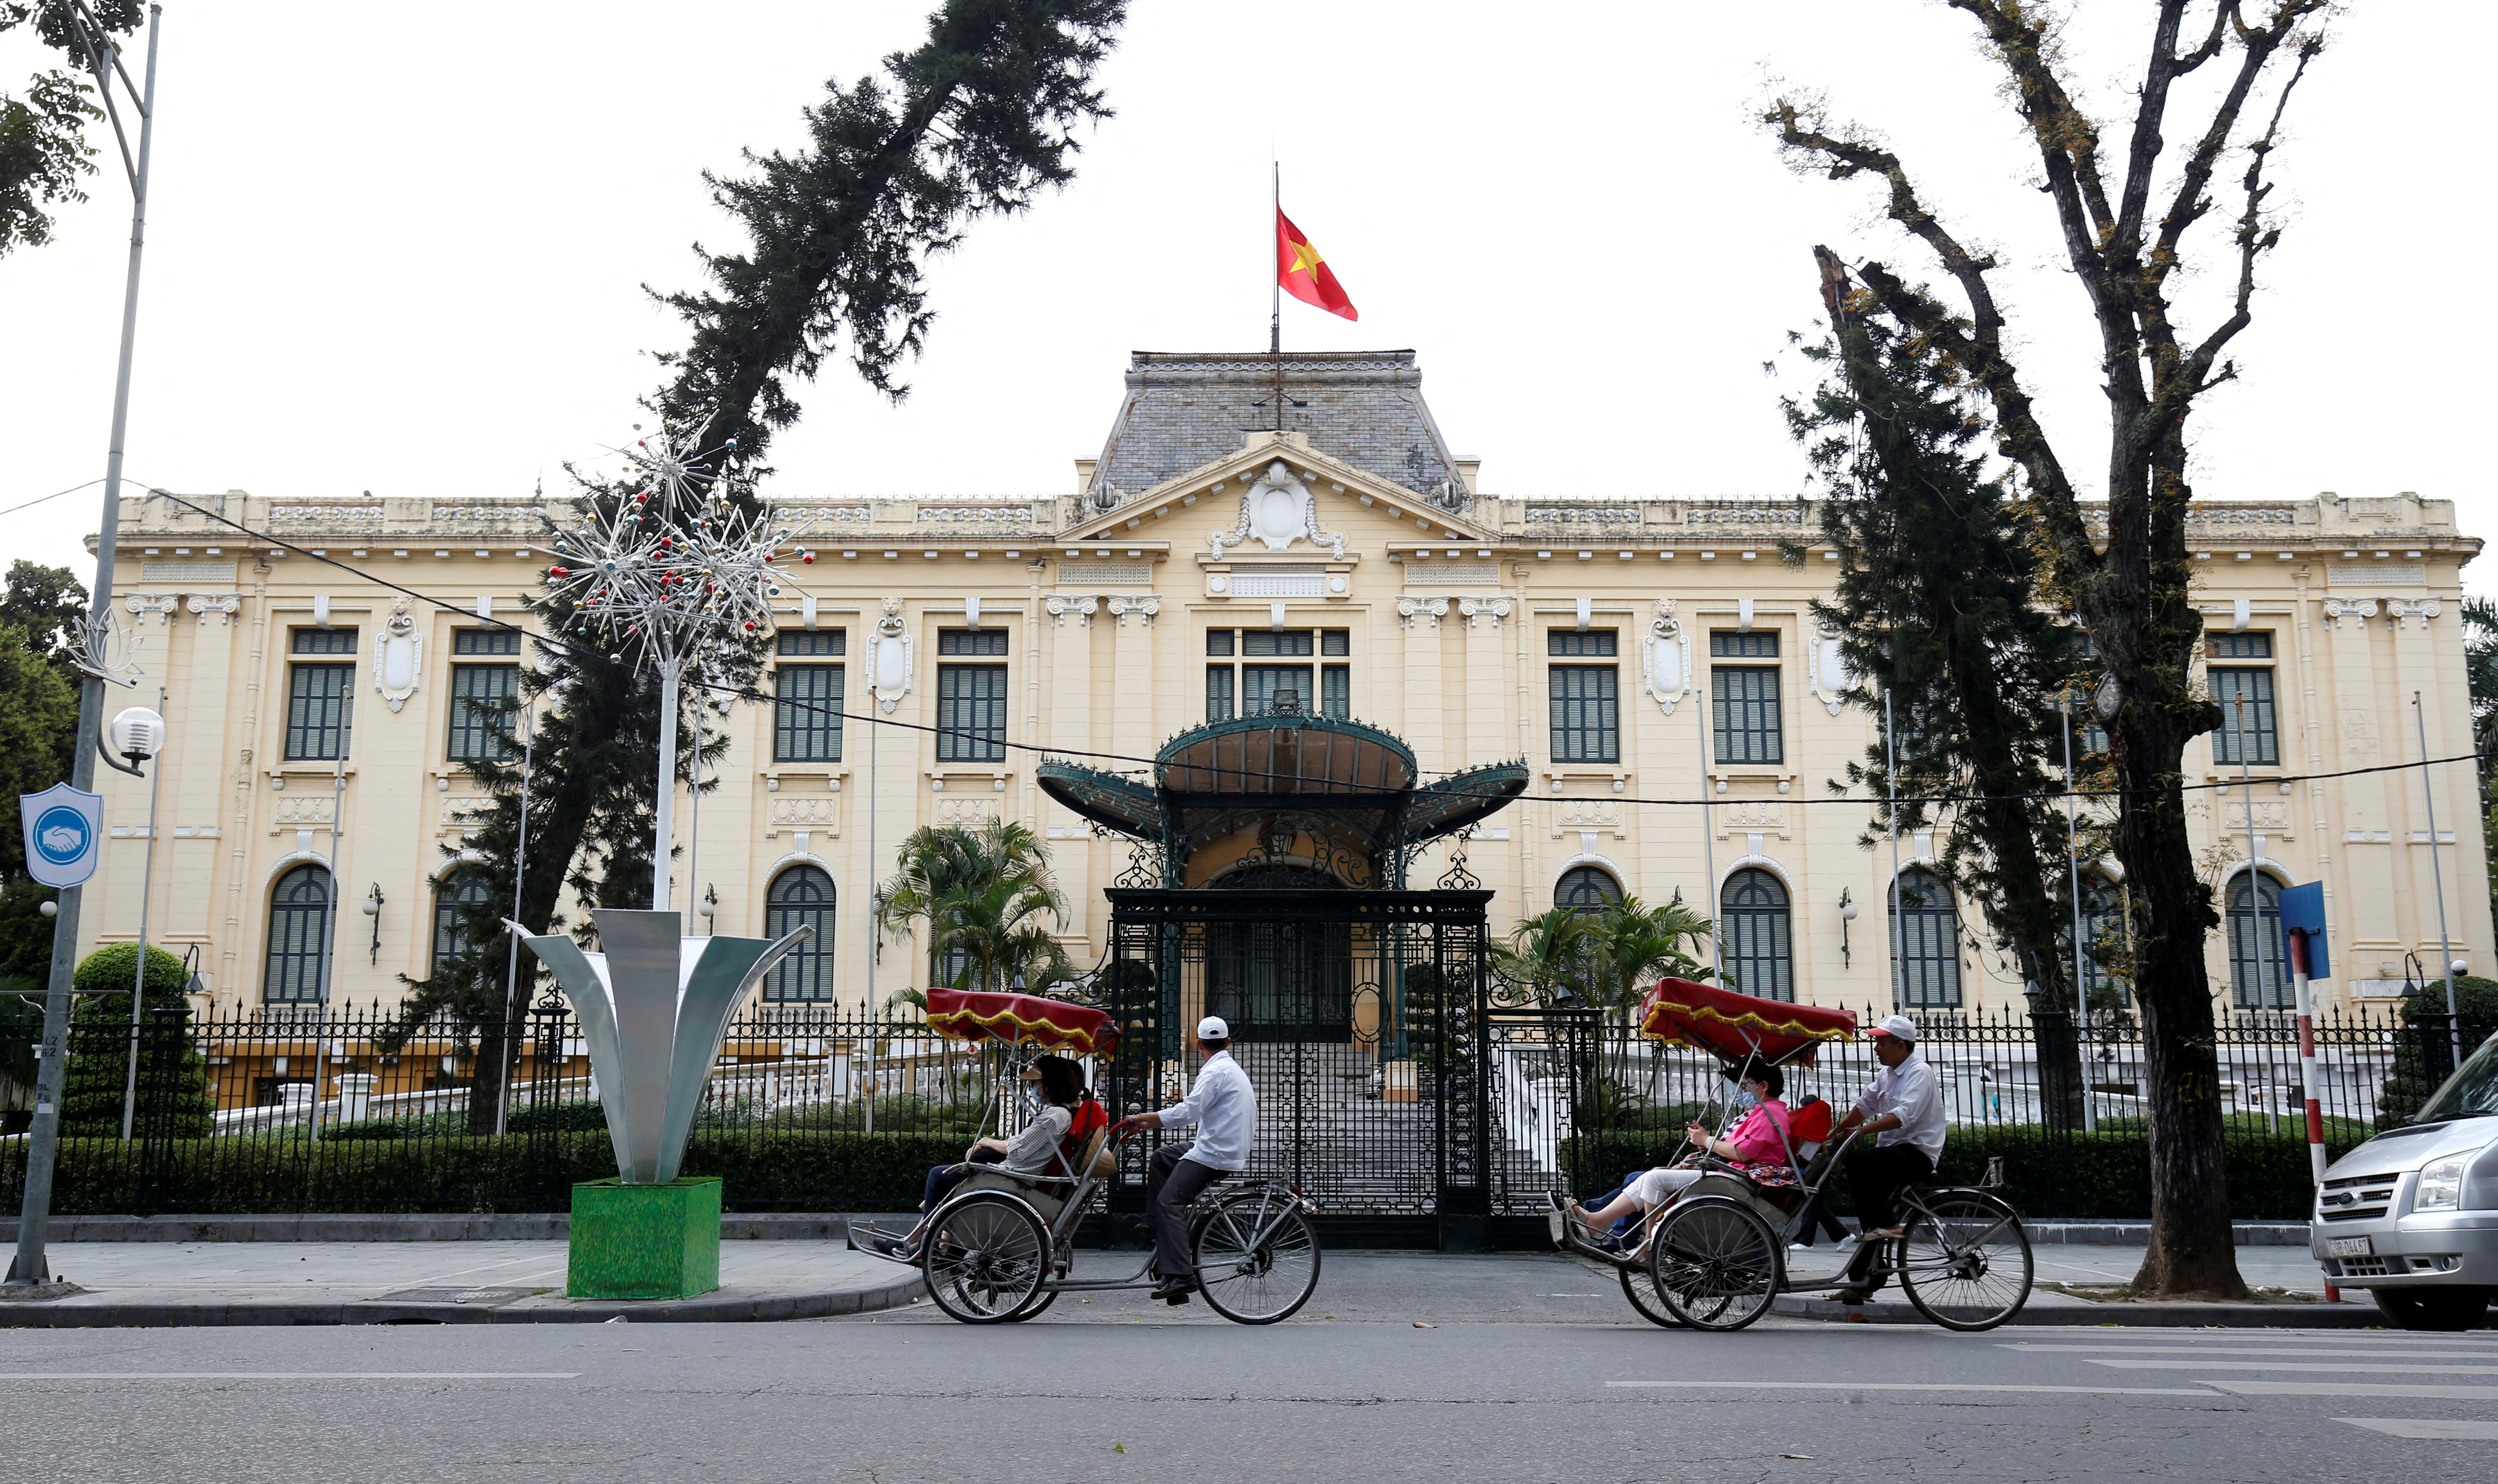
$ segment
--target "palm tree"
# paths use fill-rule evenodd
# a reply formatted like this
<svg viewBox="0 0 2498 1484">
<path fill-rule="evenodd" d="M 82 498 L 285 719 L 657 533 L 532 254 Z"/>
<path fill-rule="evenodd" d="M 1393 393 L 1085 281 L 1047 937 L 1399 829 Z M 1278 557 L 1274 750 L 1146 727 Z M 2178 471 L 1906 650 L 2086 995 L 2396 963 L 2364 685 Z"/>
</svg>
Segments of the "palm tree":
<svg viewBox="0 0 2498 1484">
<path fill-rule="evenodd" d="M 1495 974 L 1539 1001 L 1548 1001 L 1565 992 L 1585 1001 L 1593 957 L 1595 919 L 1568 906 L 1557 906 L 1521 922 L 1505 945 L 1495 946 L 1489 954 Z"/>
<path fill-rule="evenodd" d="M 1689 950 L 1706 943 L 1713 924 L 1677 901 L 1652 908 L 1644 906 L 1634 895 L 1612 904 L 1591 920 L 1589 1002 L 1627 1016 L 1637 1005 L 1646 987 L 1660 976 L 1704 980 L 1712 973 Z"/>
<path fill-rule="evenodd" d="M 1054 924 L 1065 921 L 1066 902 L 1050 878 L 1045 848 L 1031 826 L 994 819 L 979 827 L 923 826 L 907 837 L 898 851 L 898 874 L 879 887 L 877 918 L 881 930 L 908 939 L 922 919 L 929 923 L 930 983 L 939 982 L 938 964 L 952 956 L 966 961 L 955 977 L 957 987 L 1004 988 L 1021 974 L 1029 979 L 1063 971 L 1066 956 L 1041 919 L 1045 913 Z M 920 990 L 906 988 L 888 1001 L 926 1006 Z"/>
</svg>

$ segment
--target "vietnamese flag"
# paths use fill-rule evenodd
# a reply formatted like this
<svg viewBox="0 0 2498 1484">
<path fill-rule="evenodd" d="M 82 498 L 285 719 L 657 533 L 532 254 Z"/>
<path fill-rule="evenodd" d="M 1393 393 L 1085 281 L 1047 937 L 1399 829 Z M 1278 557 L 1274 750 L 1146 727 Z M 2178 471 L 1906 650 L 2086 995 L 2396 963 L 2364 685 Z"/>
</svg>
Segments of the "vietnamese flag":
<svg viewBox="0 0 2498 1484">
<path fill-rule="evenodd" d="M 1358 322 L 1358 311 L 1316 248 L 1277 207 L 1276 215 L 1278 285 L 1286 292 L 1306 304 Z"/>
</svg>

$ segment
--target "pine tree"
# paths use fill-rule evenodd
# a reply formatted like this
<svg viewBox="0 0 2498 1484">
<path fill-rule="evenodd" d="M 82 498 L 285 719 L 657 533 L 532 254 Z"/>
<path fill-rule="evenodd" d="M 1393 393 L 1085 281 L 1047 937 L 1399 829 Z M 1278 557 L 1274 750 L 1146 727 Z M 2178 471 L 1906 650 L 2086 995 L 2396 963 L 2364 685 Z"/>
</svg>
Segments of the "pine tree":
<svg viewBox="0 0 2498 1484">
<path fill-rule="evenodd" d="M 890 398 L 908 395 L 897 367 L 923 348 L 932 318 L 919 274 L 926 259 L 956 244 L 974 217 L 1024 210 L 1041 189 L 1072 180 L 1076 127 L 1110 115 L 1091 80 L 1126 16 L 1123 0 L 945 0 L 922 48 L 885 59 L 885 79 L 864 78 L 806 112 L 810 146 L 793 155 L 748 156 L 749 177 L 706 179 L 751 239 L 747 252 L 702 255 L 709 289 L 658 296 L 689 324 L 689 345 L 660 358 L 673 374 L 650 404 L 703 476 L 721 475 L 726 510 L 669 512 L 668 520 L 760 518 L 752 488 L 771 436 L 800 414 L 790 382 L 810 378 L 846 336 L 852 368 Z M 503 1044 L 510 940 L 503 931 L 526 823 L 526 864 L 517 920 L 551 930 L 566 887 L 586 906 L 647 906 L 658 714 L 657 686 L 634 645 L 540 644 L 518 695 L 500 709 L 511 757 L 474 765 L 490 801 L 442 882 L 444 890 L 482 881 L 489 899 L 459 908 L 464 950 L 443 956 L 402 1002 L 401 1036 L 439 1016 L 480 1038 L 468 1126 L 490 1130 L 515 1049 Z M 760 665 L 759 646 L 726 645 L 705 660 L 703 679 L 742 690 Z M 633 494 L 632 484 L 577 472 L 582 505 L 611 508 Z M 522 819 L 522 743 L 511 724 L 544 702 L 528 743 L 528 814 Z M 532 606 L 551 633 L 563 630 L 570 612 L 545 598 Z M 511 1002 L 525 1001 L 533 970 L 526 965 Z M 679 757 L 677 778 L 692 777 L 690 758 Z"/>
<path fill-rule="evenodd" d="M 1838 636 L 1861 704 L 1891 708 L 1889 746 L 1877 739 L 1833 787 L 1901 803 L 1876 802 L 1868 849 L 1884 829 L 1938 832 L 1940 875 L 1978 907 L 1994 938 L 2009 951 L 2045 1026 L 2073 1005 L 2065 817 L 2046 794 L 2061 788 L 2062 735 L 2054 698 L 2070 689 L 2081 655 L 2074 629 L 2046 604 L 2032 518 L 1973 449 L 1989 431 L 1967 376 L 1893 319 L 1848 294 L 1844 271 L 1819 248 L 1835 339 L 1805 353 L 1833 370 L 1809 401 L 1787 403 L 1788 421 L 1824 483 L 1823 534 L 1841 557 L 1833 596 L 1811 605 L 1817 620 Z M 2041 1113 L 2052 1126 L 2079 1126 L 2082 1093 L 2078 1048 L 2070 1036 L 2040 1038 Z M 1977 796 L 1977 802 L 1938 807 L 1918 800 L 1938 795 Z"/>
</svg>

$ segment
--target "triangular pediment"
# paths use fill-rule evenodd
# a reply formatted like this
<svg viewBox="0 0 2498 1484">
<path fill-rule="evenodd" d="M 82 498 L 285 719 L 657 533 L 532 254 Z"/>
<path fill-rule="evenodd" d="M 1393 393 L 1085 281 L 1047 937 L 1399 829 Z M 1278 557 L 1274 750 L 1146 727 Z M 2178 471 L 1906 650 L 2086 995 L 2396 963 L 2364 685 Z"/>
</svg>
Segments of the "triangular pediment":
<svg viewBox="0 0 2498 1484">
<path fill-rule="evenodd" d="M 1436 496 L 1425 496 L 1310 446 L 1305 434 L 1258 433 L 1245 436 L 1243 447 L 1138 494 L 1118 493 L 1116 505 L 1090 513 L 1064 537 L 1071 542 L 1149 536 L 1178 545 L 1256 555 L 1325 552 L 1331 536 L 1343 535 L 1348 545 L 1376 545 L 1398 534 L 1490 544 L 1498 534 L 1472 519 L 1473 497 L 1453 484 Z M 1382 523 L 1396 530 L 1374 530 Z"/>
</svg>

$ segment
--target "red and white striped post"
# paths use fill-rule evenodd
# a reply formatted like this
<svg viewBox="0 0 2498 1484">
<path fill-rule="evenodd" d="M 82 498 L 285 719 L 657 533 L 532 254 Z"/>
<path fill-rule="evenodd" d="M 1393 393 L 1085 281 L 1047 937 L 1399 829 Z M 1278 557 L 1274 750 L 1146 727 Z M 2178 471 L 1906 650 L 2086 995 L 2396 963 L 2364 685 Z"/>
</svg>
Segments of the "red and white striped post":
<svg viewBox="0 0 2498 1484">
<path fill-rule="evenodd" d="M 2293 930 L 2285 934 L 2294 989 L 2299 1066 L 2313 1184 L 2320 1193 L 2327 1159 L 2318 1085 L 2307 933 Z M 2326 1302 L 2339 1302 L 2338 1286 L 2328 1283 L 2325 1289 Z"/>
</svg>

